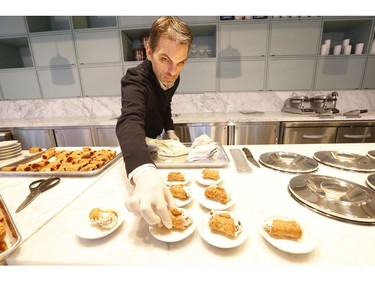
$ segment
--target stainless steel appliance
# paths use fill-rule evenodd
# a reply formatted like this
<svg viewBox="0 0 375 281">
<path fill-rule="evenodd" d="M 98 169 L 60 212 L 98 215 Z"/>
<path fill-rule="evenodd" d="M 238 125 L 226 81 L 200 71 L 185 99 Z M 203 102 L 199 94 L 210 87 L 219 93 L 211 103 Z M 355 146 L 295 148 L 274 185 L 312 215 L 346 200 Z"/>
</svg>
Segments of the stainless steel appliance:
<svg viewBox="0 0 375 281">
<path fill-rule="evenodd" d="M 12 135 L 10 131 L 0 131 L 0 141 L 3 141 L 12 140 Z"/>
</svg>

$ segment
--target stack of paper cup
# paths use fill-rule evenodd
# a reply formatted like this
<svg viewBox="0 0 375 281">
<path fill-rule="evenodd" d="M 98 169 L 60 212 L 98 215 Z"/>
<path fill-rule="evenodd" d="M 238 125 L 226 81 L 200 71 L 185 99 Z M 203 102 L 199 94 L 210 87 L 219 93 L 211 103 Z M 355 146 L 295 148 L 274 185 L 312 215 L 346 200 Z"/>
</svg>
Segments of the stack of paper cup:
<svg viewBox="0 0 375 281">
<path fill-rule="evenodd" d="M 341 53 L 342 45 L 337 45 L 334 47 L 334 51 L 333 54 L 336 55 L 340 55 Z"/>
<path fill-rule="evenodd" d="M 331 41 L 332 40 L 329 39 L 325 40 L 324 44 L 327 46 L 326 49 L 326 55 L 329 55 L 330 49 Z"/>
<path fill-rule="evenodd" d="M 356 45 L 355 50 L 355 54 L 358 55 L 363 53 L 364 43 L 359 43 L 357 44 Z"/>
<path fill-rule="evenodd" d="M 321 53 L 320 53 L 322 56 L 327 55 L 327 45 L 326 44 L 322 44 L 321 47 Z"/>
<path fill-rule="evenodd" d="M 370 49 L 370 54 L 375 54 L 375 38 L 372 43 L 371 50 Z"/>
<path fill-rule="evenodd" d="M 342 49 L 342 53 L 345 54 L 345 48 L 347 45 L 348 47 L 350 43 L 350 39 L 345 39 L 343 40 Z M 348 51 L 348 48 L 347 49 Z"/>
<path fill-rule="evenodd" d="M 345 45 L 344 48 L 344 54 L 346 55 L 350 55 L 351 53 L 352 46 L 350 45 Z"/>
</svg>

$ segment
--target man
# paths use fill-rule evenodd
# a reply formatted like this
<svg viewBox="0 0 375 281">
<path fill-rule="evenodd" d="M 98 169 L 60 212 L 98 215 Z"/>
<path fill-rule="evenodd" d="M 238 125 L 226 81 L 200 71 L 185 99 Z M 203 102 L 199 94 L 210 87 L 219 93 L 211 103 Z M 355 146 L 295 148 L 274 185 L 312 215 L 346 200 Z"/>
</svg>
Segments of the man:
<svg viewBox="0 0 375 281">
<path fill-rule="evenodd" d="M 173 226 L 167 209 L 175 207 L 174 199 L 165 182 L 157 170 L 149 153 L 145 137 L 156 138 L 164 131 L 170 139 L 179 140 L 174 131 L 173 121 L 171 115 L 171 100 L 179 84 L 180 78 L 179 74 L 188 58 L 189 51 L 193 38 L 192 33 L 188 25 L 176 17 L 160 17 L 152 25 L 146 50 L 147 59 L 137 67 L 129 69 L 121 81 L 122 97 L 122 104 L 121 115 L 117 121 L 116 132 L 123 154 L 127 175 L 131 182 L 135 184 L 134 194 L 126 202 L 127 209 L 136 214 L 142 215 L 148 224 L 152 225 L 162 223 L 169 229 Z"/>
</svg>

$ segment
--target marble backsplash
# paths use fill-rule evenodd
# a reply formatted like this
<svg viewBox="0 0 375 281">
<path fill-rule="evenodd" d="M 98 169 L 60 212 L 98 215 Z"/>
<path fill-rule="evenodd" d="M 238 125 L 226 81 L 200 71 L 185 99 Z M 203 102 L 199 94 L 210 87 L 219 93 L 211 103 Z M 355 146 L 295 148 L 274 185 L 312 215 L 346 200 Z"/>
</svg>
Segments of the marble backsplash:
<svg viewBox="0 0 375 281">
<path fill-rule="evenodd" d="M 172 111 L 174 114 L 212 112 L 237 112 L 241 110 L 250 110 L 270 112 L 278 112 L 282 111 L 284 101 L 293 95 L 313 96 L 326 95 L 331 94 L 332 90 L 328 92 L 322 91 L 292 92 L 258 92 L 214 93 L 184 94 L 176 94 L 173 99 L 172 104 Z M 118 116 L 120 112 L 121 101 L 119 97 L 108 97 L 61 99 L 49 99 L 6 101 L 0 101 L 0 118 L 35 118 L 80 117 Z M 344 112 L 355 109 L 366 109 L 370 111 L 375 109 L 375 90 L 338 91 L 338 97 L 336 105 L 340 112 Z"/>
</svg>

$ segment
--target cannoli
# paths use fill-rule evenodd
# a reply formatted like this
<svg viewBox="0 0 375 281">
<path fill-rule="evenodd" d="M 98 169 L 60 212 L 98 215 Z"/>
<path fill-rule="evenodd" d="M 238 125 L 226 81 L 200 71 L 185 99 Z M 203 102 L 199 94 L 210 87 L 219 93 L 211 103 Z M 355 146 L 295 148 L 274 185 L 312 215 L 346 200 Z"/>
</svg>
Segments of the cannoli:
<svg viewBox="0 0 375 281">
<path fill-rule="evenodd" d="M 95 208 L 93 209 L 92 209 L 89 215 L 90 220 L 94 225 L 104 229 L 108 230 L 114 227 L 117 223 L 118 219 L 118 215 L 116 211 L 112 210 L 103 210 L 99 208 Z"/>
<path fill-rule="evenodd" d="M 170 190 L 174 198 L 179 198 L 177 199 L 185 200 L 191 197 L 191 190 L 183 185 L 181 184 L 177 184 L 179 185 L 172 185 L 170 186 Z"/>
<path fill-rule="evenodd" d="M 167 180 L 172 182 L 179 181 L 185 181 L 185 178 L 183 173 L 179 172 L 170 172 L 169 174 L 168 172 Z"/>
<path fill-rule="evenodd" d="M 214 231 L 216 231 L 221 234 L 223 234 L 229 236 L 233 238 L 238 236 L 242 231 L 242 225 L 240 221 L 235 219 L 228 212 L 224 212 L 212 211 L 209 214 L 210 217 L 209 222 L 209 228 Z"/>
<path fill-rule="evenodd" d="M 4 240 L 6 235 L 6 228 L 4 223 L 2 222 L 0 222 L 0 241 Z"/>
<path fill-rule="evenodd" d="M 39 147 L 30 147 L 29 149 L 29 153 L 32 154 L 37 153 L 42 151 L 43 150 Z"/>
<path fill-rule="evenodd" d="M 265 231 L 270 234 L 270 235 L 278 238 L 299 240 L 302 236 L 302 229 L 299 224 L 295 221 L 289 220 L 274 219 L 271 224 L 266 224 L 264 227 Z"/>
<path fill-rule="evenodd" d="M 223 204 L 225 204 L 229 202 L 231 200 L 230 195 L 230 194 L 226 192 L 226 191 L 223 187 L 214 185 L 212 186 L 210 186 L 205 189 L 205 196 L 209 199 L 213 200 L 218 201 Z"/>
<path fill-rule="evenodd" d="M 218 180 L 220 177 L 219 171 L 214 169 L 203 169 L 202 172 L 202 177 L 203 179 Z"/>
<path fill-rule="evenodd" d="M 1 241 L 0 242 L 0 253 L 2 253 L 6 251 L 7 249 L 8 251 L 8 246 L 5 240 Z"/>
<path fill-rule="evenodd" d="M 174 208 L 169 210 L 169 214 L 172 220 L 173 229 L 182 230 L 184 230 L 193 223 L 193 219 L 189 216 L 188 212 L 181 209 Z"/>
</svg>

